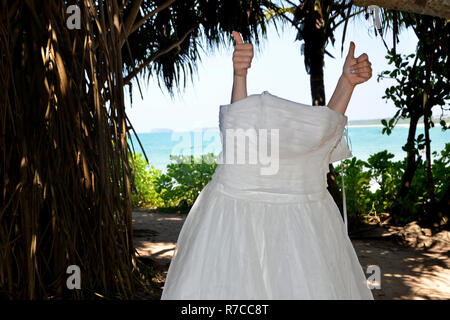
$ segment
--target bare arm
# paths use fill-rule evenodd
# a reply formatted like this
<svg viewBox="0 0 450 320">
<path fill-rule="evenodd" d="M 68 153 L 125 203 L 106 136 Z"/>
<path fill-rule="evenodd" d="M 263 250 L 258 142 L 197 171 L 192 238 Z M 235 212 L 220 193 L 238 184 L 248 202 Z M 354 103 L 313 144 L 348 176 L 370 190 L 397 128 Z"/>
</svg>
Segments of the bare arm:
<svg viewBox="0 0 450 320">
<path fill-rule="evenodd" d="M 233 30 L 233 35 L 236 42 L 235 49 L 233 55 L 233 85 L 231 99 L 231 103 L 233 103 L 246 97 L 247 97 L 247 71 L 250 67 L 253 56 L 253 45 L 250 43 L 244 43 L 239 33 Z"/>
<path fill-rule="evenodd" d="M 341 76 L 338 82 L 335 90 L 328 104 L 328 107 L 344 115 L 353 92 L 355 86 L 351 85 L 345 78 L 346 77 Z"/>
<path fill-rule="evenodd" d="M 233 86 L 232 90 L 231 103 L 235 102 L 244 98 L 247 97 L 247 77 L 245 76 L 240 76 L 234 75 L 233 78 Z"/>
<path fill-rule="evenodd" d="M 345 114 L 346 110 L 354 89 L 356 85 L 360 84 L 370 79 L 372 75 L 371 63 L 369 62 L 367 54 L 364 53 L 357 58 L 354 58 L 354 52 L 355 46 L 353 42 L 351 42 L 349 51 L 343 68 L 343 72 L 339 80 L 335 90 L 328 104 L 328 107 L 342 114 Z"/>
</svg>

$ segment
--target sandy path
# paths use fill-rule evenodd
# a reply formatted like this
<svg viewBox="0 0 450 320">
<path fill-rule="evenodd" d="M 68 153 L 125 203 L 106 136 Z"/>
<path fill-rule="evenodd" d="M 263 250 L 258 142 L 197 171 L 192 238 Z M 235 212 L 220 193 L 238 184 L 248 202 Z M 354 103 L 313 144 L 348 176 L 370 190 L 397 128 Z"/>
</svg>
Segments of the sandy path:
<svg viewBox="0 0 450 320">
<path fill-rule="evenodd" d="M 362 266 L 366 272 L 368 265 L 376 265 L 380 267 L 381 273 L 381 289 L 373 289 L 374 299 L 450 299 L 450 237 L 448 232 L 442 232 L 434 236 L 428 231 L 413 224 L 406 228 L 378 228 L 364 234 L 364 238 L 361 237 L 352 241 Z M 166 273 L 173 253 L 179 233 L 187 214 L 149 212 L 151 211 L 133 211 L 135 246 L 139 254 L 153 260 Z M 406 245 L 400 245 L 399 239 L 403 240 Z M 418 247 L 429 247 L 424 249 Z"/>
</svg>

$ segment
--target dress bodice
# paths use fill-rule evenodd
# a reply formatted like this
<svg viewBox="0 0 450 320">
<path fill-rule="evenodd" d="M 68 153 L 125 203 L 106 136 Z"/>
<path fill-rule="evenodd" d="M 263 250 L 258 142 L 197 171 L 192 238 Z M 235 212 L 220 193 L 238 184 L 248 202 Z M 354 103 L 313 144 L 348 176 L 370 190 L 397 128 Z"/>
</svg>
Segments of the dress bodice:
<svg viewBox="0 0 450 320">
<path fill-rule="evenodd" d="M 300 195 L 309 199 L 316 197 L 321 197 L 326 189 L 326 175 L 329 170 L 328 164 L 352 156 L 347 144 L 342 134 L 348 118 L 344 115 L 326 106 L 311 106 L 280 98 L 265 91 L 261 94 L 254 94 L 231 104 L 220 106 L 219 121 L 222 149 L 218 159 L 218 167 L 213 177 L 237 192 L 262 192 L 273 195 Z"/>
<path fill-rule="evenodd" d="M 346 300 L 373 299 L 366 277 L 350 240 L 345 233 L 338 206 L 326 188 L 326 173 L 329 162 L 352 156 L 341 135 L 348 118 L 326 107 L 313 107 L 282 99 L 265 92 L 260 95 L 252 95 L 233 104 L 220 106 L 220 127 L 223 146 L 218 165 L 210 182 L 202 189 L 191 208 L 180 232 L 167 275 L 161 299 L 268 300 L 290 299 L 311 300 Z M 243 152 L 243 163 L 226 163 L 227 155 L 239 156 L 239 151 Z M 265 171 L 276 161 L 275 172 Z M 344 223 L 346 221 L 344 198 Z"/>
</svg>

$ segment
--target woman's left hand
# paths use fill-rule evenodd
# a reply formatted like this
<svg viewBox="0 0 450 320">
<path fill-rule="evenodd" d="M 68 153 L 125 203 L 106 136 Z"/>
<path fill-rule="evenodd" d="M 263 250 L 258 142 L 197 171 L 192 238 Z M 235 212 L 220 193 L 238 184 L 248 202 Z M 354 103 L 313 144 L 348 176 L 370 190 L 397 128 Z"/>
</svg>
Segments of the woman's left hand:
<svg viewBox="0 0 450 320">
<path fill-rule="evenodd" d="M 372 71 L 371 64 L 368 58 L 368 55 L 364 53 L 356 58 L 354 57 L 355 45 L 353 41 L 351 41 L 349 51 L 347 56 L 345 62 L 343 69 L 343 77 L 348 81 L 350 85 L 355 86 L 362 83 L 368 81 L 372 76 Z"/>
</svg>

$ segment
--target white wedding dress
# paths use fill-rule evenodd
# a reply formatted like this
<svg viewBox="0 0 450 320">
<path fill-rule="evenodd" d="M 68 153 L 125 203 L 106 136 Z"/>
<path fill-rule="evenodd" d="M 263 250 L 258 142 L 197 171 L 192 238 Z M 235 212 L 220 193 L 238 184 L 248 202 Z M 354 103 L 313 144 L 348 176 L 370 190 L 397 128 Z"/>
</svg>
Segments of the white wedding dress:
<svg viewBox="0 0 450 320">
<path fill-rule="evenodd" d="M 351 152 L 342 134 L 349 118 L 325 106 L 315 107 L 298 103 L 275 96 L 266 91 L 261 94 L 253 94 L 232 104 L 220 106 L 219 122 L 223 149 L 219 156 L 218 166 L 210 181 L 198 196 L 182 227 L 168 272 L 161 299 L 232 299 L 374 299 L 363 271 L 348 235 L 338 208 L 328 191 L 326 175 L 329 163 L 351 157 Z M 267 174 L 268 163 L 251 163 L 248 159 L 258 155 L 271 153 L 273 163 L 278 162 L 278 172 Z M 228 147 L 234 139 L 226 135 L 234 129 L 243 129 L 247 134 L 246 143 Z M 245 163 L 229 163 L 226 154 L 243 153 L 247 159 Z M 265 131 L 259 129 L 267 129 L 266 142 L 264 138 Z"/>
</svg>

